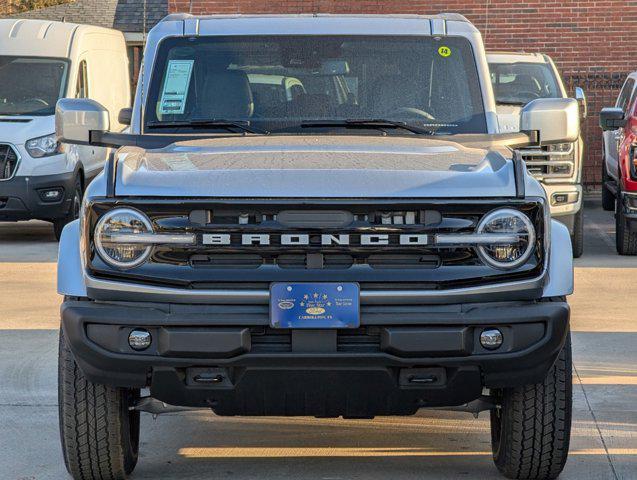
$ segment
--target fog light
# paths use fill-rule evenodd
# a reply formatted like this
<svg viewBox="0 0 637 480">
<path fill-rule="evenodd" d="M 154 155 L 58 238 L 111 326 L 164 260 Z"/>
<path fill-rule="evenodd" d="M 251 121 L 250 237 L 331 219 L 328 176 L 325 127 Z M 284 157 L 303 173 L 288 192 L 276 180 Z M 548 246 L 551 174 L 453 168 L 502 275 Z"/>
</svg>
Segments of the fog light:
<svg viewBox="0 0 637 480">
<path fill-rule="evenodd" d="M 561 205 L 575 203 L 579 200 L 579 192 L 574 192 L 562 193 L 558 192 L 552 194 L 551 201 L 552 205 Z"/>
<path fill-rule="evenodd" d="M 483 347 L 487 349 L 492 350 L 499 348 L 503 342 L 503 337 L 501 331 L 497 329 L 484 329 L 480 336 L 480 342 Z"/>
<path fill-rule="evenodd" d="M 61 201 L 63 197 L 64 189 L 59 187 L 57 188 L 43 189 L 38 191 L 40 197 L 42 201 L 47 202 L 56 202 Z"/>
<path fill-rule="evenodd" d="M 128 342 L 131 348 L 135 350 L 143 350 L 149 347 L 152 341 L 151 335 L 148 331 L 144 330 L 138 330 L 136 329 L 131 332 L 128 339 Z"/>
</svg>

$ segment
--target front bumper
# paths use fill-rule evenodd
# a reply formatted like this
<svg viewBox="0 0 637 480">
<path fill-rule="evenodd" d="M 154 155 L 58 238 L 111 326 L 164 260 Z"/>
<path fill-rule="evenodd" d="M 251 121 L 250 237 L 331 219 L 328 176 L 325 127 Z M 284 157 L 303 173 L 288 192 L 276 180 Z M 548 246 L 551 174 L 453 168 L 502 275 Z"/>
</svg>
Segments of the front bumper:
<svg viewBox="0 0 637 480">
<path fill-rule="evenodd" d="M 551 216 L 567 226 L 571 234 L 573 233 L 575 216 L 581 209 L 583 196 L 581 185 L 568 183 L 564 184 L 556 184 L 541 182 L 544 189 L 545 189 L 550 207 Z M 559 202 L 560 197 L 566 200 L 563 202 Z"/>
<path fill-rule="evenodd" d="M 0 181 L 0 221 L 15 221 L 36 219 L 47 220 L 52 220 L 64 217 L 70 209 L 74 192 L 75 176 L 74 171 L 61 174 L 37 176 L 16 176 L 9 180 Z M 61 189 L 61 199 L 54 201 L 44 201 L 40 195 L 40 191 L 49 189 Z"/>
<path fill-rule="evenodd" d="M 225 305 L 113 304 L 68 299 L 62 306 L 62 324 L 67 339 L 81 369 L 90 381 L 122 387 L 149 387 L 154 398 L 175 405 L 210 407 L 220 415 L 299 415 L 360 417 L 413 414 L 421 407 L 452 406 L 464 404 L 481 397 L 483 388 L 504 388 L 536 383 L 542 380 L 563 346 L 569 326 L 569 307 L 564 301 L 519 302 L 429 306 L 420 305 L 361 306 L 361 329 L 295 331 L 269 329 L 268 305 L 229 306 Z M 488 351 L 479 344 L 479 335 L 485 327 L 500 328 L 505 341 L 498 350 Z M 153 342 L 147 350 L 140 352 L 131 349 L 126 339 L 134 328 L 144 328 L 152 334 Z"/>
<path fill-rule="evenodd" d="M 637 193 L 629 192 L 625 192 L 621 191 L 619 195 L 618 201 L 623 209 L 623 217 L 628 227 L 632 230 L 637 230 Z"/>
</svg>

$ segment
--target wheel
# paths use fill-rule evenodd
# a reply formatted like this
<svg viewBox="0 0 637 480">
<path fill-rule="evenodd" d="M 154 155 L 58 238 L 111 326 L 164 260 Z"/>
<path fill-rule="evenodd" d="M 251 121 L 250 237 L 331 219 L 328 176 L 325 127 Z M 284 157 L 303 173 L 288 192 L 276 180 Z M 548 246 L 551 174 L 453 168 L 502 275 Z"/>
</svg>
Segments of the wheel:
<svg viewBox="0 0 637 480">
<path fill-rule="evenodd" d="M 578 258 L 582 256 L 584 247 L 583 209 L 583 206 L 575 215 L 574 225 L 573 229 L 573 233 L 571 236 L 573 255 L 574 258 Z"/>
<path fill-rule="evenodd" d="M 566 342 L 555 363 L 541 383 L 499 391 L 496 395 L 500 398 L 501 407 L 491 411 L 491 431 L 493 458 L 498 470 L 505 476 L 512 479 L 547 480 L 557 478 L 565 465 L 569 449 L 572 409 L 572 372 L 570 332 Z"/>
<path fill-rule="evenodd" d="M 139 396 L 139 391 L 112 387 L 93 383 L 87 380 L 79 369 L 65 339 L 62 329 L 60 329 L 58 379 L 59 420 L 62 447 L 65 464 L 68 471 L 74 479 L 108 480 L 125 479 L 133 471 L 138 459 L 140 422 L 140 413 L 129 408 Z"/>
<path fill-rule="evenodd" d="M 609 179 L 606 169 L 605 163 L 605 159 L 602 163 L 602 195 L 602 206 L 603 210 L 608 211 L 613 211 L 615 208 L 615 197 L 606 185 Z"/>
<path fill-rule="evenodd" d="M 64 227 L 69 223 L 79 217 L 82 198 L 82 186 L 80 178 L 77 178 L 75 182 L 72 202 L 67 215 L 59 219 L 54 220 L 53 223 L 56 240 L 60 240 Z"/>
<path fill-rule="evenodd" d="M 616 220 L 616 248 L 619 255 L 637 255 L 637 232 L 634 232 L 627 223 L 624 214 L 623 207 L 620 201 L 617 201 L 615 216 Z"/>
</svg>

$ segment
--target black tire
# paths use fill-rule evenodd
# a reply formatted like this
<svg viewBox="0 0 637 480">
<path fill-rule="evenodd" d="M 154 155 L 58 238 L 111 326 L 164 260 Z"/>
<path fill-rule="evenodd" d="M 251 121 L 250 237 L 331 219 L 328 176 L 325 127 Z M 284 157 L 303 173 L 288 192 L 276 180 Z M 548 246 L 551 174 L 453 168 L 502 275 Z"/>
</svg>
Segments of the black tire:
<svg viewBox="0 0 637 480">
<path fill-rule="evenodd" d="M 634 232 L 628 225 L 624 215 L 623 208 L 620 201 L 616 201 L 617 205 L 615 214 L 616 222 L 616 248 L 619 255 L 637 255 L 637 232 Z"/>
<path fill-rule="evenodd" d="M 65 226 L 72 221 L 79 218 L 80 211 L 83 192 L 82 189 L 82 184 L 80 178 L 76 178 L 72 201 L 69 211 L 66 216 L 53 221 L 54 233 L 57 241 L 61 239 L 62 232 Z"/>
<path fill-rule="evenodd" d="M 613 211 L 615 208 L 615 197 L 612 192 L 608 189 L 607 184 L 609 177 L 607 173 L 605 163 L 605 159 L 602 162 L 602 191 L 601 195 L 602 199 L 602 206 L 603 210 L 608 211 Z"/>
<path fill-rule="evenodd" d="M 571 237 L 573 256 L 575 258 L 579 258 L 582 256 L 584 247 L 584 230 L 583 225 L 584 221 L 583 216 L 583 206 L 575 215 L 573 233 Z"/>
<path fill-rule="evenodd" d="M 139 391 L 112 387 L 89 382 L 79 369 L 60 328 L 58 382 L 59 417 L 62 448 L 66 468 L 74 479 L 91 480 L 114 480 L 125 479 L 134 469 L 138 459 L 140 422 L 140 415 L 138 411 L 129 410 L 129 406 L 139 397 Z"/>
<path fill-rule="evenodd" d="M 498 470 L 505 476 L 512 479 L 521 479 L 548 480 L 557 478 L 565 466 L 569 450 L 572 410 L 572 372 L 570 332 L 565 344 L 554 365 L 550 370 L 542 383 L 498 391 L 502 407 L 491 411 L 491 430 L 493 457 Z"/>
</svg>

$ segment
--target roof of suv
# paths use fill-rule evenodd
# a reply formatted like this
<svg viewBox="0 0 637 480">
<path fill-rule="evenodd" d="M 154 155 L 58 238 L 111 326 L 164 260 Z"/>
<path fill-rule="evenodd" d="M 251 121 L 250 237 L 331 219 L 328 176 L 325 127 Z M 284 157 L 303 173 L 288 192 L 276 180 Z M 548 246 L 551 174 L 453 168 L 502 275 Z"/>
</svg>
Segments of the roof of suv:
<svg viewBox="0 0 637 480">
<path fill-rule="evenodd" d="M 513 52 L 495 51 L 487 52 L 487 59 L 488 63 L 508 64 L 511 63 L 549 63 L 549 58 L 546 54 L 539 53 Z"/>
<path fill-rule="evenodd" d="M 317 35 L 329 34 L 340 35 L 381 35 L 385 34 L 406 35 L 473 35 L 479 32 L 463 15 L 451 13 L 433 15 L 370 15 L 296 14 L 284 15 L 278 14 L 272 15 L 238 14 L 193 16 L 189 14 L 180 13 L 168 15 L 153 29 L 156 33 L 163 32 L 173 34 L 179 29 L 186 35 L 229 35 L 306 34 L 310 31 Z"/>
</svg>

